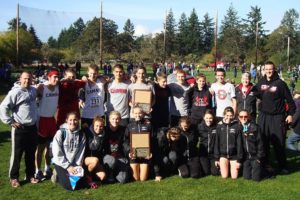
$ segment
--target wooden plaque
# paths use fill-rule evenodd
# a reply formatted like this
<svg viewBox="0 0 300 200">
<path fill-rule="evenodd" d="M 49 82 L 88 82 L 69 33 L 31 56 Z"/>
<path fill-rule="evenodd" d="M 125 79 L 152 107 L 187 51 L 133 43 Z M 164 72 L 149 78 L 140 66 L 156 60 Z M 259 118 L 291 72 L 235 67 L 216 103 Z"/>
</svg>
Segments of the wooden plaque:
<svg viewBox="0 0 300 200">
<path fill-rule="evenodd" d="M 139 133 L 131 133 L 131 153 L 134 153 L 135 155 L 135 157 L 142 158 L 149 157 L 150 155 L 150 133 L 148 132 L 141 132 Z"/>
<path fill-rule="evenodd" d="M 152 91 L 150 90 L 140 90 L 136 89 L 138 90 L 134 90 L 134 100 L 133 102 L 145 112 L 150 112 L 151 108 L 152 95 Z"/>
</svg>

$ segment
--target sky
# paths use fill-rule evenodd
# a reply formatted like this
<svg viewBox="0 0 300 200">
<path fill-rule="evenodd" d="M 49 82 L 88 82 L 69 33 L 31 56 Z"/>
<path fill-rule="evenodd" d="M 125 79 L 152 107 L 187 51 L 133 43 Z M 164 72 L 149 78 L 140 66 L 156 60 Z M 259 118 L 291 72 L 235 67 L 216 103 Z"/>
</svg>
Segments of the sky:
<svg viewBox="0 0 300 200">
<path fill-rule="evenodd" d="M 271 31 L 278 27 L 282 18 L 287 10 L 294 8 L 300 13 L 299 0 L 206 0 L 143 0 L 103 0 L 103 17 L 114 20 L 119 28 L 119 32 L 122 32 L 123 27 L 126 20 L 130 19 L 133 23 L 135 27 L 135 35 L 139 35 L 159 32 L 163 31 L 163 25 L 166 13 L 171 8 L 177 23 L 181 14 L 185 13 L 188 17 L 194 7 L 201 21 L 206 12 L 210 17 L 214 18 L 218 12 L 218 24 L 220 25 L 231 3 L 238 13 L 239 18 L 245 18 L 250 11 L 251 6 L 257 6 L 261 8 L 263 20 L 267 23 L 264 28 Z M 11 19 L 16 17 L 17 2 L 20 4 L 20 19 L 28 25 L 32 24 L 36 31 L 39 38 L 45 42 L 51 36 L 57 37 L 62 28 L 67 28 L 81 16 L 85 22 L 92 19 L 95 16 L 100 17 L 100 0 L 20 0 L 0 0 L 0 32 L 6 31 L 8 27 L 7 22 Z"/>
</svg>

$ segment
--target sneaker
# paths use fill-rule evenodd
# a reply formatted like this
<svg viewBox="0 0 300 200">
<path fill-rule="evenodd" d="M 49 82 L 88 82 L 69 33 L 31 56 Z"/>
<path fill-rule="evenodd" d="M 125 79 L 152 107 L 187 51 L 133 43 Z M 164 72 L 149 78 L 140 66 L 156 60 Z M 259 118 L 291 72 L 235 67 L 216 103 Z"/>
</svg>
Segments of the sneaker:
<svg viewBox="0 0 300 200">
<path fill-rule="evenodd" d="M 19 183 L 18 179 L 10 179 L 10 183 L 13 188 L 16 188 L 20 187 L 20 183 Z"/>
<path fill-rule="evenodd" d="M 52 169 L 51 168 L 48 170 L 44 171 L 44 174 L 43 174 L 45 178 L 46 179 L 50 179 L 51 178 L 53 173 L 52 174 Z"/>
<path fill-rule="evenodd" d="M 55 169 L 54 169 L 52 173 L 51 179 L 52 183 L 55 183 L 53 184 L 57 183 L 57 173 Z"/>
<path fill-rule="evenodd" d="M 33 176 L 40 181 L 46 180 L 45 179 L 45 178 L 42 172 L 43 171 L 39 171 Z"/>
</svg>

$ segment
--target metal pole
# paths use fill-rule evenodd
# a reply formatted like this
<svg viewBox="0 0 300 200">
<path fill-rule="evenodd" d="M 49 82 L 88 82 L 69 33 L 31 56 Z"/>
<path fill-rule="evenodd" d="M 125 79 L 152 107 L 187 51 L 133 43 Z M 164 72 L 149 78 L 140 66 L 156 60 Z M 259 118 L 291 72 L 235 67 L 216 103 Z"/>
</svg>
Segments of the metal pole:
<svg viewBox="0 0 300 200">
<path fill-rule="evenodd" d="M 255 39 L 256 43 L 256 47 L 255 62 L 255 67 L 257 67 L 258 52 L 258 21 L 256 24 L 256 41 Z"/>
<path fill-rule="evenodd" d="M 217 66 L 217 44 L 218 30 L 218 10 L 217 12 L 215 22 L 215 39 L 214 44 L 215 42 L 215 65 L 214 70 L 216 70 Z"/>
<path fill-rule="evenodd" d="M 289 56 L 290 52 L 289 54 L 290 48 L 290 37 L 288 37 L 288 43 L 287 48 L 288 46 L 287 51 L 287 66 L 289 69 Z"/>
<path fill-rule="evenodd" d="M 17 12 L 16 27 L 16 67 L 19 67 L 19 4 L 17 4 Z"/>
<path fill-rule="evenodd" d="M 100 69 L 102 69 L 103 61 L 103 40 L 102 42 L 103 38 L 103 24 L 102 17 L 103 13 L 102 6 L 102 2 L 101 0 L 101 5 L 100 20 L 100 42 L 99 46 L 100 50 Z"/>
<path fill-rule="evenodd" d="M 167 9 L 166 11 L 165 19 L 164 28 L 164 50 L 163 63 L 165 63 L 166 57 L 166 29 L 167 23 L 166 25 L 167 21 Z"/>
</svg>

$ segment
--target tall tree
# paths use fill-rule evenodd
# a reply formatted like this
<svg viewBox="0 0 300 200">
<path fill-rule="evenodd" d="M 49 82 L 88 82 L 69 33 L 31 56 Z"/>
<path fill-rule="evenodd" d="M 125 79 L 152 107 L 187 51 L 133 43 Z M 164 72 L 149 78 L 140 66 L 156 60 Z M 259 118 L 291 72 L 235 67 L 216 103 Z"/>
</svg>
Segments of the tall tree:
<svg viewBox="0 0 300 200">
<path fill-rule="evenodd" d="M 130 19 L 127 19 L 123 28 L 124 33 L 125 33 L 129 34 L 133 39 L 135 31 L 134 25 L 131 21 Z"/>
<path fill-rule="evenodd" d="M 188 44 L 187 46 L 189 30 L 188 21 L 185 13 L 182 13 L 178 23 L 177 43 L 177 45 L 178 53 L 181 57 L 187 55 L 188 51 Z"/>
<path fill-rule="evenodd" d="M 220 48 L 222 51 L 224 55 L 225 60 L 232 62 L 232 61 L 239 62 L 244 56 L 244 48 L 243 43 L 244 43 L 242 35 L 242 28 L 240 19 L 239 19 L 237 11 L 234 8 L 232 4 L 231 4 L 224 18 L 221 23 L 220 32 L 219 37 L 220 35 Z"/>
<path fill-rule="evenodd" d="M 33 37 L 35 46 L 37 49 L 40 49 L 42 45 L 42 42 L 41 41 L 36 34 L 36 32 L 33 26 L 31 24 L 28 30 L 29 34 L 30 32 Z"/>
<path fill-rule="evenodd" d="M 201 44 L 201 30 L 199 19 L 195 9 L 193 9 L 189 18 L 188 19 L 188 53 L 193 53 L 195 54 L 200 53 L 202 47 Z"/>
<path fill-rule="evenodd" d="M 76 39 L 80 36 L 81 36 L 85 28 L 86 27 L 84 22 L 82 18 L 80 18 L 82 17 L 78 18 L 78 20 L 73 23 L 73 26 L 75 30 L 74 31 L 77 38 Z"/>
<path fill-rule="evenodd" d="M 165 32 L 166 42 L 166 47 L 165 45 L 166 51 L 166 56 L 169 57 L 170 57 L 171 53 L 174 53 L 175 51 L 176 33 L 176 23 L 172 9 L 170 9 L 166 17 L 165 27 L 166 33 Z"/>
<path fill-rule="evenodd" d="M 202 22 L 200 22 L 202 39 L 201 41 L 202 45 L 203 53 L 207 53 L 210 52 L 213 46 L 214 38 L 214 25 L 213 18 L 210 18 L 208 13 L 206 13 Z"/>
<path fill-rule="evenodd" d="M 18 19 L 14 18 L 12 19 L 8 22 L 9 28 L 8 26 L 8 30 L 15 31 L 16 31 L 17 24 L 17 20 Z M 27 31 L 27 26 L 25 22 L 24 24 L 21 20 L 21 18 L 19 18 L 19 28 L 21 28 L 26 31 Z"/>
<path fill-rule="evenodd" d="M 48 42 L 47 40 L 48 47 L 53 48 L 57 48 L 58 47 L 57 40 L 52 36 L 51 36 L 48 38 Z"/>
</svg>

